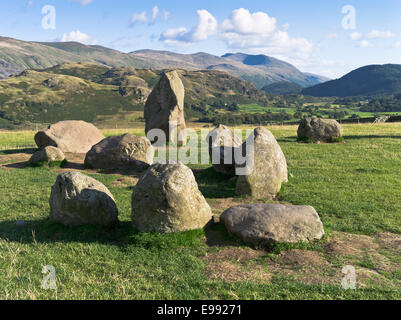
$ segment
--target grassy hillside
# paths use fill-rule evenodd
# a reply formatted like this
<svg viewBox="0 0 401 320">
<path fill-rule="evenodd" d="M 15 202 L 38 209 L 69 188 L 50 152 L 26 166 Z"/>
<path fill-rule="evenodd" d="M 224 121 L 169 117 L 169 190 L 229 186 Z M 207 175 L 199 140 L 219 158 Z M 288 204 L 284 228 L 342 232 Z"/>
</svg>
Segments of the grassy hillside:
<svg viewBox="0 0 401 320">
<path fill-rule="evenodd" d="M 285 81 L 283 82 L 279 82 L 263 87 L 262 90 L 270 94 L 296 94 L 301 92 L 302 88 L 301 86 L 297 84 L 292 82 Z"/>
<path fill-rule="evenodd" d="M 282 299 L 401 299 L 401 257 L 399 247 L 401 232 L 399 220 L 400 204 L 401 163 L 400 124 L 378 125 L 344 125 L 345 144 L 304 144 L 296 142 L 296 126 L 269 127 L 278 140 L 288 162 L 289 182 L 282 186 L 279 202 L 313 206 L 317 209 L 325 228 L 326 236 L 320 241 L 312 244 L 280 245 L 270 248 L 246 246 L 229 235 L 221 225 L 217 224 L 210 228 L 175 234 L 161 235 L 135 232 L 130 221 L 132 189 L 139 175 L 108 174 L 93 170 L 85 172 L 105 184 L 115 197 L 119 211 L 120 226 L 112 231 L 94 227 L 67 228 L 49 221 L 49 195 L 60 169 L 38 168 L 21 168 L 20 162 L 26 160 L 30 154 L 21 154 L 14 150 L 0 151 L 0 213 L 0 273 L 1 299 L 255 299 L 259 300 Z M 256 201 L 235 195 L 235 182 L 214 173 L 209 165 L 190 165 L 202 192 L 216 215 L 235 204 Z M 41 289 L 42 267 L 50 264 L 56 268 L 57 291 Z M 342 269 L 347 264 L 356 268 L 357 290 L 345 290 L 341 288 Z M 78 158 L 68 155 L 76 168 L 80 168 Z M 0 132 L 0 144 L 10 132 Z M 18 219 L 26 222 L 21 228 L 15 224 Z M 143 134 L 143 130 L 139 131 L 128 130 L 135 134 Z M 120 134 L 126 131 L 113 131 L 112 134 Z M 270 202 L 262 199 L 257 202 Z"/>
<path fill-rule="evenodd" d="M 134 57 L 119 51 L 96 45 L 87 45 L 76 42 L 43 42 L 39 44 L 49 47 L 54 48 L 80 56 L 83 61 L 93 61 L 102 64 L 115 67 L 126 66 L 130 66 L 138 68 L 147 68 L 152 66 L 142 59 L 138 59 Z"/>
<path fill-rule="evenodd" d="M 12 74 L 16 74 L 26 69 L 47 68 L 65 62 L 77 62 L 85 60 L 75 53 L 69 52 L 55 48 L 41 45 L 42 44 L 31 42 L 27 42 L 5 37 L 0 37 L 0 78 L 7 77 Z"/>
<path fill-rule="evenodd" d="M 308 95 L 316 96 L 320 97 L 329 96 L 345 97 L 350 96 L 371 96 L 401 93 L 401 65 L 389 64 L 384 65 L 373 65 L 362 67 L 351 72 L 339 79 L 326 82 L 309 88 L 303 89 L 302 93 Z"/>
<path fill-rule="evenodd" d="M 0 80 L 0 128 L 9 128 L 34 123 L 51 123 L 57 121 L 71 119 L 79 119 L 98 123 L 107 118 L 109 123 L 113 118 L 117 124 L 120 120 L 120 115 L 140 122 L 142 117 L 140 113 L 152 88 L 157 82 L 164 70 L 137 69 L 130 67 L 120 67 L 112 68 L 94 63 L 69 63 L 42 70 L 30 71 L 25 71 L 18 76 Z M 212 100 L 225 101 L 238 101 L 244 103 L 257 103 L 270 99 L 263 91 L 258 90 L 251 84 L 219 71 L 192 71 L 178 70 L 184 84 L 186 92 L 187 113 L 189 117 L 201 114 L 202 106 Z"/>
</svg>

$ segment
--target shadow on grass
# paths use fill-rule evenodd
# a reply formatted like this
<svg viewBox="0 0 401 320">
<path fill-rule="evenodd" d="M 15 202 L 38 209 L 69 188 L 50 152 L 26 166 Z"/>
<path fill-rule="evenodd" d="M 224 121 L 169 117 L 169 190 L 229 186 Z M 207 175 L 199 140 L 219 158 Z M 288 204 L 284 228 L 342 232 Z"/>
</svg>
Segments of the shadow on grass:
<svg viewBox="0 0 401 320">
<path fill-rule="evenodd" d="M 352 135 L 350 136 L 348 135 L 343 137 L 346 140 L 350 140 L 367 139 L 401 139 L 401 135 L 399 136 L 395 136 L 377 135 Z"/>
<path fill-rule="evenodd" d="M 207 230 L 212 227 L 208 226 L 203 230 L 201 229 L 177 233 L 162 234 L 154 233 L 146 233 L 140 232 L 134 229 L 130 221 L 119 222 L 116 226 L 109 228 L 102 226 L 87 226 L 67 227 L 61 224 L 54 222 L 49 219 L 43 219 L 32 221 L 26 221 L 23 226 L 17 226 L 15 221 L 6 221 L 0 222 L 0 239 L 15 242 L 26 244 L 43 243 L 95 243 L 113 245 L 120 247 L 129 245 L 150 250 L 172 249 L 200 245 L 204 244 L 205 234 L 211 235 Z M 225 237 L 220 231 L 212 230 L 214 241 L 222 243 Z"/>
<path fill-rule="evenodd" d="M 276 138 L 276 139 L 278 143 L 283 142 L 294 142 L 295 139 L 295 141 L 297 140 L 297 136 L 290 136 L 288 137 L 284 137 Z"/>
<path fill-rule="evenodd" d="M 38 151 L 38 148 L 27 148 L 23 149 L 16 149 L 4 150 L 0 150 L 0 154 L 9 155 L 22 153 L 31 154 L 36 153 L 34 152 Z"/>
<path fill-rule="evenodd" d="M 214 167 L 210 167 L 206 169 L 194 169 L 193 171 L 200 190 L 205 198 L 228 198 L 236 196 L 235 189 L 237 177 L 234 177 L 216 172 L 213 168 Z"/>
<path fill-rule="evenodd" d="M 223 225 L 219 223 L 215 224 L 211 221 L 204 229 L 192 230 L 183 232 L 164 234 L 140 232 L 134 229 L 130 221 L 119 222 L 116 226 L 109 228 L 101 226 L 90 226 L 66 227 L 47 218 L 33 221 L 26 221 L 23 226 L 17 226 L 15 221 L 6 221 L 0 222 L 0 239 L 8 241 L 26 244 L 43 243 L 95 243 L 112 245 L 123 247 L 128 245 L 143 248 L 149 250 L 153 249 L 157 250 L 172 249 L 185 247 L 202 246 L 205 244 L 210 247 L 233 246 L 241 246 L 245 245 L 241 241 L 229 234 Z"/>
</svg>

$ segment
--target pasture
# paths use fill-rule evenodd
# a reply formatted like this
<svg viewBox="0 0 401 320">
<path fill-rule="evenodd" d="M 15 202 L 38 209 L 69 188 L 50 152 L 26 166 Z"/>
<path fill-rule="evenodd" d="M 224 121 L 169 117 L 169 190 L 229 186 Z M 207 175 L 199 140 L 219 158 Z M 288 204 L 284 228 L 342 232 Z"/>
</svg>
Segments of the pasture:
<svg viewBox="0 0 401 320">
<path fill-rule="evenodd" d="M 85 170 L 82 165 L 83 155 L 67 154 L 70 168 L 25 168 L 23 164 L 35 150 L 33 138 L 35 132 L 0 131 L 0 274 L 0 299 L 401 299 L 401 123 L 372 125 L 343 125 L 345 143 L 331 144 L 305 144 L 296 142 L 296 126 L 270 126 L 288 161 L 289 182 L 283 185 L 276 202 L 313 206 L 320 215 L 326 234 L 322 240 L 314 243 L 291 245 L 278 244 L 267 248 L 247 246 L 228 234 L 218 222 L 205 229 L 175 234 L 162 235 L 135 232 L 130 221 L 132 190 L 142 173 Z M 105 184 L 115 197 L 118 206 L 120 226 L 110 230 L 98 227 L 82 227 L 68 228 L 52 222 L 48 219 L 50 189 L 59 173 L 65 170 L 81 170 Z M 263 199 L 253 200 L 235 195 L 235 180 L 214 172 L 210 165 L 191 165 L 200 188 L 216 216 L 234 204 L 269 201 Z M 47 265 L 55 266 L 57 281 L 57 290 L 41 289 L 42 268 Z M 340 284 L 344 276 L 342 270 L 348 264 L 356 269 L 357 290 L 344 290 Z M 143 128 L 104 130 L 106 136 L 129 132 L 143 135 Z M 25 222 L 22 226 L 16 224 L 17 219 Z"/>
</svg>

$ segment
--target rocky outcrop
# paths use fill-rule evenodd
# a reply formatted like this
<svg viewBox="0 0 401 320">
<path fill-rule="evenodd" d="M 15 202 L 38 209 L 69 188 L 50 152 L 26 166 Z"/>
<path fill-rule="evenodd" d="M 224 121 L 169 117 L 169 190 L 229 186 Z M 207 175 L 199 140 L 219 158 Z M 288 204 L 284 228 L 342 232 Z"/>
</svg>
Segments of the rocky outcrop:
<svg viewBox="0 0 401 320">
<path fill-rule="evenodd" d="M 71 121 L 63 121 L 50 125 L 47 130 L 38 132 L 35 136 L 35 141 L 38 147 L 42 149 L 48 146 L 53 146 L 59 148 L 65 153 L 69 152 L 74 153 L 87 153 L 92 147 L 94 145 L 98 143 L 106 137 L 92 124 L 82 121 L 69 120 Z"/>
<path fill-rule="evenodd" d="M 169 161 L 154 163 L 145 173 L 134 188 L 132 199 L 132 219 L 134 227 L 140 231 L 145 232 L 157 232 L 162 233 L 179 232 L 194 229 L 202 228 L 211 220 L 212 212 L 210 207 L 199 190 L 192 171 L 186 166 L 179 162 Z"/>
<path fill-rule="evenodd" d="M 147 134 L 153 129 L 159 129 L 163 131 L 167 141 L 179 144 L 185 144 L 186 142 L 184 107 L 184 87 L 182 82 L 176 71 L 173 71 L 164 73 L 159 81 L 156 85 L 146 101 L 144 115 L 146 122 L 146 126 L 145 130 L 148 138 L 153 142 L 158 140 Z"/>
<path fill-rule="evenodd" d="M 149 141 L 146 137 L 136 136 L 128 133 L 123 135 L 107 137 L 97 144 L 93 146 L 86 156 L 85 163 L 88 166 L 99 169 L 118 169 L 123 168 L 145 170 L 153 163 L 154 149 Z"/>
</svg>

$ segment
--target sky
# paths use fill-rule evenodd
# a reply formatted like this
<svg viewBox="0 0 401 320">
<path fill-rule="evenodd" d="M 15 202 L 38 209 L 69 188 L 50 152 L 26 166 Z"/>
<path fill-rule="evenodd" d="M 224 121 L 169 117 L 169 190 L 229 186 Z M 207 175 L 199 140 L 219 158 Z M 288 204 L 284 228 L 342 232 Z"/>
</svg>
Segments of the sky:
<svg viewBox="0 0 401 320">
<path fill-rule="evenodd" d="M 143 49 L 165 50 L 183 53 L 205 52 L 217 55 L 222 55 L 228 52 L 240 52 L 252 54 L 263 54 L 281 59 L 293 64 L 302 71 L 337 78 L 363 65 L 391 63 L 401 64 L 401 0 L 318 0 L 204 0 L 200 1 L 156 0 L 18 0 L 10 1 L 2 0 L 0 4 L 0 35 L 27 41 L 76 41 L 91 45 L 100 45 L 127 52 Z"/>
</svg>

